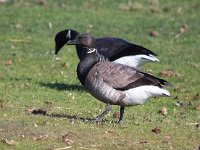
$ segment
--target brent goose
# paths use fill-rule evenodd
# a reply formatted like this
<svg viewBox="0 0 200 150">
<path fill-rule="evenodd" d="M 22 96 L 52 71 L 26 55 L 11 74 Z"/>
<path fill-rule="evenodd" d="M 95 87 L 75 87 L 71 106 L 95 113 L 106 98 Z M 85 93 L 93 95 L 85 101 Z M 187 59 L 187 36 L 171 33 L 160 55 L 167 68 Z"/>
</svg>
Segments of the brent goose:
<svg viewBox="0 0 200 150">
<path fill-rule="evenodd" d="M 102 38 L 97 38 L 96 41 L 96 46 L 98 50 L 99 53 L 104 55 L 105 56 L 111 61 L 113 61 L 121 64 L 125 64 L 132 67 L 138 68 L 140 67 L 147 62 L 153 61 L 160 61 L 156 57 L 157 55 L 153 52 L 141 46 L 133 44 L 125 40 L 119 38 L 111 37 L 106 37 Z M 59 50 L 70 40 L 74 40 L 77 35 L 80 33 L 74 30 L 69 29 L 60 32 L 56 34 L 55 39 L 55 54 L 58 54 Z M 76 44 L 76 48 L 79 59 L 81 60 L 85 57 L 86 50 L 81 47 L 77 45 Z"/>
<path fill-rule="evenodd" d="M 77 36 L 74 41 L 69 41 L 67 45 L 76 45 L 82 47 L 86 52 L 85 56 L 79 63 L 77 69 L 77 74 L 79 79 L 81 83 L 86 89 L 89 93 L 102 102 L 106 103 L 106 108 L 104 112 L 100 115 L 93 119 L 93 121 L 97 121 L 101 120 L 104 116 L 106 114 L 110 111 L 112 105 L 120 105 L 120 112 L 119 123 L 121 123 L 123 118 L 124 110 L 126 106 L 130 106 L 142 104 L 149 98 L 159 96 L 170 96 L 169 91 L 164 88 L 163 85 L 171 85 L 167 81 L 153 76 L 149 74 L 145 73 L 134 68 L 129 66 L 111 62 L 105 57 L 98 53 L 98 49 L 96 47 L 96 42 L 95 38 L 91 35 L 87 33 L 82 33 Z"/>
</svg>

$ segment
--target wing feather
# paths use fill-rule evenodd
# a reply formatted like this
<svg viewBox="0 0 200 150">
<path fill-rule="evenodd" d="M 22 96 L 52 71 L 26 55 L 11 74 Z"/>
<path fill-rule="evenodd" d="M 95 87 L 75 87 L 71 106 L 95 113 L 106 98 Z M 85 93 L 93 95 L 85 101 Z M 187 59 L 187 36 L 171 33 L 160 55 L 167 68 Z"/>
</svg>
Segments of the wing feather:
<svg viewBox="0 0 200 150">
<path fill-rule="evenodd" d="M 151 85 L 160 86 L 164 85 L 169 84 L 168 82 L 162 79 L 158 78 L 146 73 L 140 71 L 134 68 L 128 66 L 110 62 L 99 62 L 94 66 L 92 70 L 96 72 L 100 75 L 104 82 L 105 82 L 111 86 L 115 89 L 120 90 L 126 90 L 132 88 L 133 88 L 144 85 Z"/>
</svg>

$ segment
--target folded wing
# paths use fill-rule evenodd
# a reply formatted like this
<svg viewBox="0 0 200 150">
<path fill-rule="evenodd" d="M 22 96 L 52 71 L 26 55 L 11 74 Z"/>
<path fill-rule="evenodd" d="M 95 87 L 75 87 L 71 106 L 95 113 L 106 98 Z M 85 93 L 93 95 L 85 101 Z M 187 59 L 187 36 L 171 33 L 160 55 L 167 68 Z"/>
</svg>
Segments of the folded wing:
<svg viewBox="0 0 200 150">
<path fill-rule="evenodd" d="M 134 68 L 133 68 L 123 65 L 109 62 L 103 63 L 100 62 L 95 65 L 96 70 L 103 80 L 105 82 L 109 85 L 118 90 L 126 90 L 140 86 L 147 85 L 152 85 L 162 87 L 162 85 L 170 85 L 167 81 L 153 76 L 147 73 L 142 72 Z"/>
</svg>

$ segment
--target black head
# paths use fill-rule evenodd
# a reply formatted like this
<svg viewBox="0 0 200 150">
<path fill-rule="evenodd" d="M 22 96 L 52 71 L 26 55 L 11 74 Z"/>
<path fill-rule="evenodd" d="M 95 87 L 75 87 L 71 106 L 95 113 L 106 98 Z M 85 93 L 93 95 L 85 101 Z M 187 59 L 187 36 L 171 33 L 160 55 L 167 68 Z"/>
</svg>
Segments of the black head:
<svg viewBox="0 0 200 150">
<path fill-rule="evenodd" d="M 88 48 L 96 48 L 96 42 L 95 38 L 91 35 L 87 33 L 82 33 L 78 35 L 74 40 L 68 41 L 68 43 L 66 44 L 71 45 L 75 45 Z"/>
<path fill-rule="evenodd" d="M 55 54 L 57 55 L 59 51 L 68 41 L 73 40 L 75 39 L 78 34 L 79 36 L 79 32 L 75 31 L 76 30 L 66 29 L 68 30 L 61 31 L 56 34 L 55 39 Z"/>
</svg>

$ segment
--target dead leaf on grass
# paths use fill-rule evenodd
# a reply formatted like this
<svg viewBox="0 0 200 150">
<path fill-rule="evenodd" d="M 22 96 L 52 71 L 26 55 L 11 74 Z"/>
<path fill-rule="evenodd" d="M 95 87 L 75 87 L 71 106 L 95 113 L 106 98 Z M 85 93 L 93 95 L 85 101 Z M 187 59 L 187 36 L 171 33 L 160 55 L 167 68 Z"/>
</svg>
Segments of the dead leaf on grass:
<svg viewBox="0 0 200 150">
<path fill-rule="evenodd" d="M 163 12 L 167 13 L 171 11 L 171 8 L 167 6 L 162 9 L 163 11 Z"/>
<path fill-rule="evenodd" d="M 200 128 L 200 124 L 198 124 L 200 123 L 196 124 L 196 126 L 199 130 Z"/>
<path fill-rule="evenodd" d="M 31 108 L 29 108 L 25 110 L 27 112 L 31 114 L 33 111 L 34 109 L 35 111 L 35 107 Z"/>
<path fill-rule="evenodd" d="M 200 146 L 198 146 L 193 149 L 194 150 L 200 150 Z"/>
<path fill-rule="evenodd" d="M 149 34 L 150 36 L 155 37 L 159 36 L 159 33 L 156 31 L 151 31 Z"/>
<path fill-rule="evenodd" d="M 84 150 L 98 150 L 95 148 L 83 147 L 79 147 L 79 149 Z"/>
<path fill-rule="evenodd" d="M 200 110 L 200 105 L 199 105 L 195 108 L 198 110 Z"/>
<path fill-rule="evenodd" d="M 185 115 L 186 111 L 186 109 L 185 108 L 181 108 L 180 110 L 180 114 Z"/>
<path fill-rule="evenodd" d="M 174 88 L 174 92 L 180 92 L 185 93 L 189 93 L 191 92 L 187 89 L 186 89 L 182 86 L 183 87 L 179 86 L 175 86 Z"/>
<path fill-rule="evenodd" d="M 35 122 L 33 125 L 34 127 L 38 127 L 38 126 Z"/>
<path fill-rule="evenodd" d="M 157 134 L 161 133 L 161 131 L 159 127 L 156 127 L 152 129 L 152 133 L 153 132 Z"/>
<path fill-rule="evenodd" d="M 24 110 L 30 114 L 38 115 L 39 114 L 46 115 L 47 114 L 47 110 L 42 109 L 38 108 L 40 109 L 33 108 L 29 108 L 29 109 Z"/>
<path fill-rule="evenodd" d="M 155 13 L 156 11 L 158 13 L 160 10 L 159 4 L 159 0 L 148 0 L 148 8 L 149 8 L 151 12 Z"/>
<path fill-rule="evenodd" d="M 113 118 L 119 118 L 120 114 L 119 112 L 114 112 L 113 114 Z"/>
<path fill-rule="evenodd" d="M 37 141 L 44 140 L 48 138 L 48 135 L 38 135 L 40 136 L 35 136 L 31 138 L 35 141 Z"/>
<path fill-rule="evenodd" d="M 0 108 L 4 108 L 7 107 L 7 106 L 3 100 L 0 100 Z"/>
<path fill-rule="evenodd" d="M 69 67 L 69 63 L 65 62 L 66 63 L 62 63 L 61 66 L 64 67 Z"/>
<path fill-rule="evenodd" d="M 106 136 L 107 135 L 111 135 L 109 136 L 113 135 L 112 136 L 116 133 L 113 131 L 107 130 L 109 131 L 105 131 Z"/>
<path fill-rule="evenodd" d="M 200 98 L 200 94 L 198 93 L 192 98 L 195 100 L 199 100 Z"/>
<path fill-rule="evenodd" d="M 59 5 L 58 6 L 62 8 L 66 7 L 65 6 L 65 4 L 63 3 L 59 3 Z"/>
<path fill-rule="evenodd" d="M 53 27 L 53 25 L 50 21 L 48 24 L 49 29 L 52 29 Z"/>
<path fill-rule="evenodd" d="M 10 54 L 15 57 L 17 55 L 16 52 L 14 52 L 12 53 Z"/>
<path fill-rule="evenodd" d="M 149 142 L 145 140 L 146 141 L 141 141 L 137 143 L 141 144 L 149 144 Z"/>
<path fill-rule="evenodd" d="M 175 104 L 177 106 L 181 106 L 182 104 L 182 102 L 181 104 L 178 100 Z"/>
<path fill-rule="evenodd" d="M 175 70 L 171 69 L 167 69 L 167 70 L 160 72 L 159 75 L 165 77 L 180 77 L 180 73 L 179 75 Z"/>
<path fill-rule="evenodd" d="M 63 135 L 62 136 L 62 142 L 67 143 L 65 144 L 70 145 L 74 143 L 74 141 L 70 139 L 69 138 L 69 134 L 65 134 Z"/>
<path fill-rule="evenodd" d="M 1 74 L 0 75 L 0 80 L 4 80 L 5 78 L 5 76 Z"/>
<path fill-rule="evenodd" d="M 77 121 L 77 119 L 75 118 L 71 118 L 70 121 L 71 124 L 75 124 Z"/>
<path fill-rule="evenodd" d="M 15 24 L 15 28 L 18 29 L 22 29 L 23 28 L 21 24 Z"/>
<path fill-rule="evenodd" d="M 120 10 L 129 12 L 129 11 L 142 9 L 144 7 L 141 3 L 137 2 L 132 3 L 132 1 L 129 1 L 129 2 L 125 4 L 125 3 L 120 4 L 119 7 Z"/>
<path fill-rule="evenodd" d="M 8 1 L 6 0 L 0 0 L 0 4 L 2 4 Z"/>
<path fill-rule="evenodd" d="M 181 34 L 187 32 L 188 30 L 188 25 L 187 24 L 183 24 L 179 30 L 179 34 L 180 32 Z"/>
<path fill-rule="evenodd" d="M 12 63 L 14 62 L 10 59 L 6 61 L 5 64 L 6 66 L 14 64 Z"/>
<path fill-rule="evenodd" d="M 44 101 L 44 102 L 47 106 L 48 107 L 53 107 L 53 102 L 48 101 Z"/>
<path fill-rule="evenodd" d="M 184 96 L 182 99 L 186 101 L 190 100 L 191 98 L 188 96 Z"/>
<path fill-rule="evenodd" d="M 186 123 L 186 125 L 197 125 L 199 123 L 195 122 L 191 122 L 193 123 Z"/>
<path fill-rule="evenodd" d="M 26 43 L 30 42 L 30 39 L 9 39 L 10 42 L 17 43 Z"/>
<path fill-rule="evenodd" d="M 180 15 L 181 13 L 182 15 L 183 9 L 180 7 L 179 7 L 176 9 L 176 13 Z"/>
<path fill-rule="evenodd" d="M 200 63 L 196 63 L 190 62 L 189 64 L 194 67 L 196 68 L 200 68 Z"/>
<path fill-rule="evenodd" d="M 71 146 L 66 146 L 68 147 L 57 148 L 53 150 L 62 150 L 71 149 L 73 147 Z"/>
<path fill-rule="evenodd" d="M 47 6 L 47 4 L 46 0 L 39 0 L 39 5 L 43 6 Z"/>
<path fill-rule="evenodd" d="M 194 105 L 190 102 L 192 101 L 186 102 L 182 100 L 178 100 L 176 104 L 174 105 L 179 106 L 181 106 L 186 108 L 186 107 Z"/>
<path fill-rule="evenodd" d="M 17 144 L 19 144 L 13 140 L 10 140 L 2 138 L 1 140 L 2 142 L 11 146 L 13 146 Z"/>
<path fill-rule="evenodd" d="M 130 1 L 129 0 L 127 4 L 121 4 L 119 5 L 119 9 L 125 11 L 129 11 L 133 10 L 133 3 Z"/>
<path fill-rule="evenodd" d="M 167 115 L 168 111 L 166 107 L 162 107 L 159 111 L 159 113 L 163 115 Z"/>
<path fill-rule="evenodd" d="M 173 99 L 180 99 L 178 98 L 180 97 L 177 96 L 173 97 Z"/>
<path fill-rule="evenodd" d="M 188 31 L 188 25 L 187 24 L 183 24 L 176 35 L 175 38 L 177 38 L 184 33 Z"/>
<path fill-rule="evenodd" d="M 163 141 L 163 143 L 169 143 L 169 142 L 171 139 L 171 137 L 167 135 L 168 136 L 164 136 Z"/>
<path fill-rule="evenodd" d="M 89 8 L 93 7 L 93 4 L 89 1 L 85 1 L 83 4 L 84 8 Z"/>
</svg>

